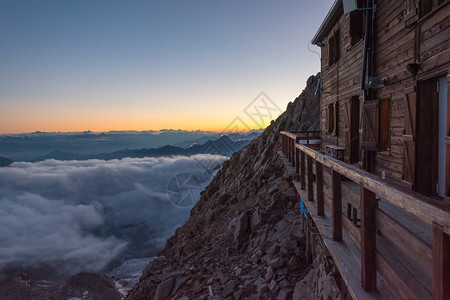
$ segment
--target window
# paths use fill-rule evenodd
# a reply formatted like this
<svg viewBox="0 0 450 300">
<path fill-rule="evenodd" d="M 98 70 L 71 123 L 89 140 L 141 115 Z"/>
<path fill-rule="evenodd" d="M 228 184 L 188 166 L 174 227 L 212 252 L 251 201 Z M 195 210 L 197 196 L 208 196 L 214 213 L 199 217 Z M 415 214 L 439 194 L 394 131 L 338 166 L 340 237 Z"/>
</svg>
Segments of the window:
<svg viewBox="0 0 450 300">
<path fill-rule="evenodd" d="M 334 64 L 338 59 L 338 55 L 339 53 L 338 49 L 339 47 L 338 36 L 338 32 L 333 33 L 328 40 L 327 46 L 328 58 L 328 66 L 330 66 Z"/>
<path fill-rule="evenodd" d="M 420 8 L 421 16 L 423 16 L 427 14 L 432 11 L 433 5 L 434 0 L 421 0 L 420 3 Z"/>
<path fill-rule="evenodd" d="M 363 39 L 364 33 L 364 12 L 362 11 L 354 11 L 349 14 L 348 23 L 348 34 L 350 41 L 350 45 L 352 46 L 354 45 L 362 39 Z M 363 2 L 364 1 L 358 0 L 358 7 L 362 8 L 365 7 L 365 6 Z"/>
<path fill-rule="evenodd" d="M 445 0 L 420 0 L 420 15 L 423 16 L 424 16 L 430 12 L 438 6 L 443 3 L 447 1 Z"/>
<path fill-rule="evenodd" d="M 337 133 L 337 116 L 338 106 L 336 101 L 335 103 L 328 104 L 327 115 L 327 128 L 328 134 L 331 134 L 336 135 Z"/>
</svg>

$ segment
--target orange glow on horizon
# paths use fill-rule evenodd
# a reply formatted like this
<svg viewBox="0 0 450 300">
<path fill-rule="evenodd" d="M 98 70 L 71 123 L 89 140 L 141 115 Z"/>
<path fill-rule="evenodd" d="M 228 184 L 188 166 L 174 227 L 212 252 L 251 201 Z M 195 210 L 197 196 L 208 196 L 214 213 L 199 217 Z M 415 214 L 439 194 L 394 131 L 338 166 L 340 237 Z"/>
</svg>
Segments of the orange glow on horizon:
<svg viewBox="0 0 450 300">
<path fill-rule="evenodd" d="M 142 131 L 153 130 L 157 131 L 166 129 L 171 130 L 201 131 L 218 132 L 246 132 L 251 130 L 262 129 L 258 126 L 241 126 L 233 124 L 234 120 L 191 120 L 164 120 L 164 122 L 159 121 L 145 122 L 138 120 L 131 122 L 104 122 L 100 121 L 96 122 L 70 122 L 70 119 L 65 122 L 58 122 L 58 124 L 49 121 L 45 122 L 35 122 L 31 120 L 23 121 L 18 124 L 9 120 L 0 120 L 0 134 L 17 134 L 34 132 L 38 131 L 43 132 L 79 132 L 88 131 L 97 132 L 120 131 Z M 264 128 L 270 125 L 266 124 Z"/>
</svg>

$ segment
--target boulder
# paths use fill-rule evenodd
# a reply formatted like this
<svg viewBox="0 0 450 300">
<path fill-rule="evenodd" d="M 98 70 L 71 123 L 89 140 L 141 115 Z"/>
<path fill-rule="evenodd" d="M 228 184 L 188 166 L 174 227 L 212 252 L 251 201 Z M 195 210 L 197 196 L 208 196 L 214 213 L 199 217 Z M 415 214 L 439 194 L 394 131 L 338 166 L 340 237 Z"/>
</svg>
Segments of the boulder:
<svg viewBox="0 0 450 300">
<path fill-rule="evenodd" d="M 239 248 L 248 240 L 248 236 L 247 231 L 249 226 L 248 213 L 249 212 L 245 211 L 238 216 L 237 221 L 236 227 L 234 235 L 234 239 L 237 246 Z"/>
<path fill-rule="evenodd" d="M 61 295 L 52 294 L 32 281 L 30 277 L 26 273 L 20 272 L 1 282 L 0 283 L 0 299 L 5 300 L 29 299 L 38 300 L 65 300 L 66 298 Z"/>
<path fill-rule="evenodd" d="M 174 280 L 170 278 L 164 281 L 158 285 L 156 291 L 155 295 L 154 300 L 161 300 L 168 299 L 172 291 L 174 284 Z"/>
<path fill-rule="evenodd" d="M 68 298 L 83 298 L 83 300 L 92 300 L 103 299 L 120 300 L 123 296 L 115 289 L 115 283 L 113 279 L 104 275 L 96 273 L 84 273 L 84 272 L 73 276 L 65 283 L 62 289 L 63 295 Z"/>
</svg>

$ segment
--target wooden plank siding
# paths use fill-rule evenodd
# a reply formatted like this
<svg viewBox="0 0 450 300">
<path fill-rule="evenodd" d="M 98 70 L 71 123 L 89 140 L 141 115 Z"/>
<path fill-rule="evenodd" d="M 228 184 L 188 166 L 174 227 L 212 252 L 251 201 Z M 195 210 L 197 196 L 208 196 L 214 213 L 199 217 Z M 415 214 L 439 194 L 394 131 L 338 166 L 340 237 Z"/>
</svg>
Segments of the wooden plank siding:
<svg viewBox="0 0 450 300">
<path fill-rule="evenodd" d="M 424 16 L 418 11 L 417 16 L 413 17 L 416 13 L 409 10 L 415 7 L 420 7 L 418 0 L 378 0 L 374 21 L 374 47 L 372 59 L 372 72 L 376 77 L 387 78 L 387 84 L 378 86 L 372 89 L 372 99 L 388 99 L 390 103 L 390 146 L 381 152 L 373 152 L 372 172 L 380 177 L 383 173 L 385 181 L 414 188 L 414 182 L 405 182 L 405 172 L 410 170 L 405 167 L 405 151 L 411 151 L 416 148 L 405 149 L 404 135 L 407 93 L 416 92 L 419 81 L 435 76 L 444 76 L 450 73 L 450 8 L 449 1 L 444 1 Z M 340 16 L 332 20 L 337 20 L 324 35 L 323 41 L 325 45 L 332 35 L 338 34 L 339 47 L 338 51 L 339 56 L 336 62 L 329 67 L 327 60 L 327 47 L 321 47 L 322 57 L 321 61 L 322 81 L 323 92 L 321 102 L 322 117 L 321 121 L 322 139 L 322 149 L 328 145 L 335 145 L 346 148 L 345 130 L 349 125 L 345 117 L 345 102 L 353 96 L 358 96 L 360 100 L 360 116 L 362 116 L 363 104 L 363 92 L 360 88 L 363 59 L 364 38 L 351 47 L 349 35 L 349 20 L 350 15 L 340 12 Z M 327 133 L 327 113 L 328 105 L 336 102 L 338 120 L 336 133 Z M 416 75 L 407 68 L 408 64 L 418 64 L 418 71 Z M 358 165 L 363 166 L 362 154 Z M 364 130 L 360 119 L 360 131 Z M 417 159 L 414 152 L 413 157 L 407 159 Z M 362 139 L 359 140 L 360 148 L 362 147 Z M 406 176 L 411 179 L 415 177 Z"/>
<path fill-rule="evenodd" d="M 449 295 L 450 276 L 447 270 L 450 265 L 450 205 L 437 200 L 386 182 L 373 175 L 333 158 L 324 155 L 306 146 L 295 143 L 293 148 L 298 149 L 302 158 L 296 164 L 308 164 L 308 168 L 300 174 L 295 174 L 294 184 L 322 235 L 352 295 L 360 294 L 355 299 L 371 297 L 385 289 L 382 282 L 386 282 L 398 299 L 447 299 Z M 349 273 L 348 264 L 352 261 L 351 254 L 346 249 L 351 249 L 354 244 L 359 251 L 354 257 L 358 258 L 360 269 L 360 275 L 353 269 Z M 357 213 L 350 217 L 344 210 L 348 202 L 352 204 Z M 358 215 L 361 219 L 361 228 L 351 219 Z M 284 162 L 292 174 L 297 170 L 292 167 L 290 162 Z M 283 152 L 290 153 L 294 151 L 284 147 Z M 289 133 L 281 132 L 281 136 L 288 138 Z M 325 215 L 320 207 L 323 200 L 325 211 Z M 376 273 L 380 274 L 384 278 L 377 278 Z M 293 143 L 282 143 L 291 147 Z M 306 181 L 307 185 L 302 185 L 300 181 Z M 359 281 L 361 286 L 354 286 Z"/>
<path fill-rule="evenodd" d="M 321 63 L 322 85 L 321 110 L 322 152 L 329 144 L 346 148 L 343 162 L 301 145 L 295 144 L 304 165 L 308 162 L 308 172 L 303 168 L 298 175 L 300 182 L 294 184 L 310 212 L 335 260 L 348 254 L 348 249 L 357 249 L 356 257 L 361 271 L 359 275 L 360 286 L 355 288 L 355 272 L 337 265 L 347 285 L 360 295 L 379 289 L 380 277 L 384 278 L 398 299 L 450 299 L 450 47 L 450 0 L 377 0 L 372 29 L 371 75 L 385 80 L 384 84 L 376 84 L 361 90 L 361 75 L 363 67 L 364 38 L 358 41 L 349 36 L 351 23 L 355 24 L 352 14 L 343 14 L 342 0 L 337 0 L 313 39 L 313 43 L 321 47 Z M 349 143 L 349 129 L 355 122 L 348 109 L 350 99 L 359 100 L 359 121 L 359 152 L 353 152 L 355 145 Z M 444 127 L 445 179 L 437 175 L 442 156 L 438 149 L 438 132 Z M 443 85 L 447 77 L 447 120 L 438 114 L 442 99 L 439 90 Z M 358 165 L 353 165 L 349 153 L 357 153 Z M 329 58 L 328 49 L 339 55 Z M 347 264 L 350 258 L 346 257 L 342 261 Z M 334 43 L 328 41 L 337 41 L 337 51 Z M 443 141 L 439 133 L 439 144 Z M 370 173 L 359 170 L 366 168 Z"/>
<path fill-rule="evenodd" d="M 337 135 L 329 134 L 326 129 L 326 113 L 322 113 L 322 147 L 329 145 L 337 145 L 345 148 L 345 141 L 344 134 L 347 124 L 345 121 L 345 107 L 343 102 L 350 100 L 352 96 L 358 96 L 361 102 L 364 97 L 361 88 L 360 90 L 362 66 L 361 62 L 363 58 L 363 40 L 358 41 L 355 45 L 351 46 L 349 37 L 347 35 L 349 22 L 348 21 L 349 15 L 342 15 L 338 22 L 338 26 L 326 37 L 328 38 L 337 31 L 339 35 L 339 57 L 336 63 L 331 66 L 327 66 L 327 58 L 326 47 L 322 47 L 322 73 L 323 83 L 322 106 L 322 112 L 325 112 L 330 103 L 337 103 L 337 110 L 338 122 Z"/>
</svg>

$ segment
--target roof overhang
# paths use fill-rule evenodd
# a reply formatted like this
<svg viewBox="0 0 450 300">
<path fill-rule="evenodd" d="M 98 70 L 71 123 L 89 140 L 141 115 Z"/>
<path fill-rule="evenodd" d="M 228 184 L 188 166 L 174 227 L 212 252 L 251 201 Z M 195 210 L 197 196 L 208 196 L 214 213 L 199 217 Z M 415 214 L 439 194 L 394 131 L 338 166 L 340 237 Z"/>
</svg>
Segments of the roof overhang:
<svg viewBox="0 0 450 300">
<path fill-rule="evenodd" d="M 322 42 L 323 38 L 328 34 L 343 13 L 343 11 L 342 0 L 335 0 L 330 10 L 321 25 L 319 29 L 316 33 L 311 42 L 312 44 L 317 45 Z"/>
</svg>

